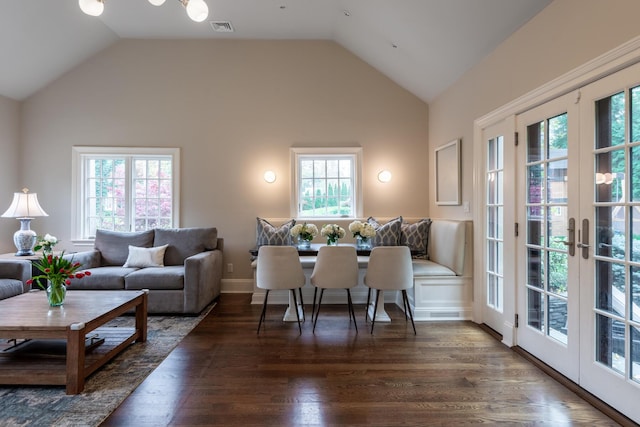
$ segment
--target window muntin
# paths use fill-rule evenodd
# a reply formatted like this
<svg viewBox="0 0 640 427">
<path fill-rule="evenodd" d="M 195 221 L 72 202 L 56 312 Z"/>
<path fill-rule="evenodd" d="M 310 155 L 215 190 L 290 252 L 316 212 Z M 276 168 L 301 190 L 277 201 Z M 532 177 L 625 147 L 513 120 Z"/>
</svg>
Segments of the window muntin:
<svg viewBox="0 0 640 427">
<path fill-rule="evenodd" d="M 178 221 L 177 209 L 178 203 L 179 149 L 104 147 L 74 147 L 74 214 L 72 220 L 72 233 L 77 241 L 89 240 L 93 238 L 97 229 L 103 229 L 115 231 L 141 231 L 153 228 L 166 228 L 177 227 Z"/>
<path fill-rule="evenodd" d="M 353 218 L 361 216 L 361 191 L 360 180 L 361 148 L 353 147 L 345 148 L 292 148 L 293 177 L 292 208 L 292 215 L 298 218 Z"/>
</svg>

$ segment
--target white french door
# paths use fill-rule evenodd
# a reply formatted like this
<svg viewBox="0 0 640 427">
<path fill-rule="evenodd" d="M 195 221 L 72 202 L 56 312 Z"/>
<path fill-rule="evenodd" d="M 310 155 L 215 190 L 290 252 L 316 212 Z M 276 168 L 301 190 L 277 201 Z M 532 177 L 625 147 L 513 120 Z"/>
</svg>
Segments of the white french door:
<svg viewBox="0 0 640 427">
<path fill-rule="evenodd" d="M 636 64 L 521 114 L 515 118 L 521 143 L 516 150 L 517 216 L 521 231 L 516 239 L 517 265 L 516 304 L 519 322 L 516 334 L 517 344 L 635 421 L 640 422 L 640 275 L 640 64 Z"/>
<path fill-rule="evenodd" d="M 484 196 L 484 202 L 482 216 L 482 237 L 484 244 L 481 263 L 482 267 L 483 301 L 483 322 L 503 335 L 503 341 L 508 345 L 513 345 L 513 322 L 515 311 L 513 305 L 504 303 L 515 299 L 515 250 L 513 236 L 513 225 L 515 221 L 515 208 L 510 202 L 515 198 L 515 180 L 510 179 L 514 174 L 515 161 L 514 128 L 514 117 L 509 117 L 501 122 L 483 129 L 483 145 L 475 154 L 482 157 L 484 165 L 483 176 L 479 178 Z"/>
<path fill-rule="evenodd" d="M 580 216 L 590 222 L 589 247 L 582 248 L 580 260 L 581 335 L 580 362 L 580 385 L 636 421 L 640 421 L 640 63 L 591 84 L 583 88 L 580 113 L 582 120 L 581 131 L 581 165 Z"/>
<path fill-rule="evenodd" d="M 518 184 L 517 214 L 519 227 L 517 242 L 518 261 L 517 286 L 517 307 L 518 317 L 517 344 L 577 383 L 579 379 L 579 280 L 580 263 L 576 248 L 576 238 L 580 234 L 579 209 L 580 176 L 579 171 L 579 116 L 576 93 L 570 93 L 517 116 L 516 120 L 520 143 L 517 149 L 517 164 L 516 177 Z"/>
</svg>

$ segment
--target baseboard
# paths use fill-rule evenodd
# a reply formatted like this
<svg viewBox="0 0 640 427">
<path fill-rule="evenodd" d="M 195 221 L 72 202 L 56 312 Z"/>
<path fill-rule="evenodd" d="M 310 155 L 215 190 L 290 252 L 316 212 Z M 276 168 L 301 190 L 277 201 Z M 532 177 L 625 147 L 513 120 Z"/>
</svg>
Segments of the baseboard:
<svg viewBox="0 0 640 427">
<path fill-rule="evenodd" d="M 222 279 L 221 284 L 221 293 L 253 293 L 253 279 Z"/>
</svg>

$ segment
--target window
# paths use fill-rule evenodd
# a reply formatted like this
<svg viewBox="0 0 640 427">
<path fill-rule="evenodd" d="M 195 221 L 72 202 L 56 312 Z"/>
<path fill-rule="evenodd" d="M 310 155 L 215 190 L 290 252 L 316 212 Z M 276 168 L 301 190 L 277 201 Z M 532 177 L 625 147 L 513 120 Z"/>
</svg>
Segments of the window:
<svg viewBox="0 0 640 427">
<path fill-rule="evenodd" d="M 329 148 L 291 148 L 291 161 L 293 170 L 292 215 L 299 218 L 353 218 L 362 216 L 362 208 L 361 173 L 360 169 L 362 152 L 361 147 L 333 147 Z"/>
<path fill-rule="evenodd" d="M 73 147 L 73 180 L 74 186 L 73 197 L 72 234 L 76 241 L 80 241 L 93 239 L 97 229 L 117 231 L 142 231 L 153 228 L 168 228 L 177 227 L 178 221 L 177 207 L 178 207 L 179 148 L 86 147 Z"/>
</svg>

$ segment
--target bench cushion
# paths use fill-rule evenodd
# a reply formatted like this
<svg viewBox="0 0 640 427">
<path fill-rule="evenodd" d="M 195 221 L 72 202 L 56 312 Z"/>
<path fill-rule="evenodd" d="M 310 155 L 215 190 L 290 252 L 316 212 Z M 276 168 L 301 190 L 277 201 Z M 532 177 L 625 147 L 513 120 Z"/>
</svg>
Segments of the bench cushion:
<svg viewBox="0 0 640 427">
<path fill-rule="evenodd" d="M 433 262 L 428 260 L 413 260 L 412 264 L 413 266 L 413 273 L 414 277 L 446 276 L 456 276 L 455 272 L 445 266 Z"/>
</svg>

